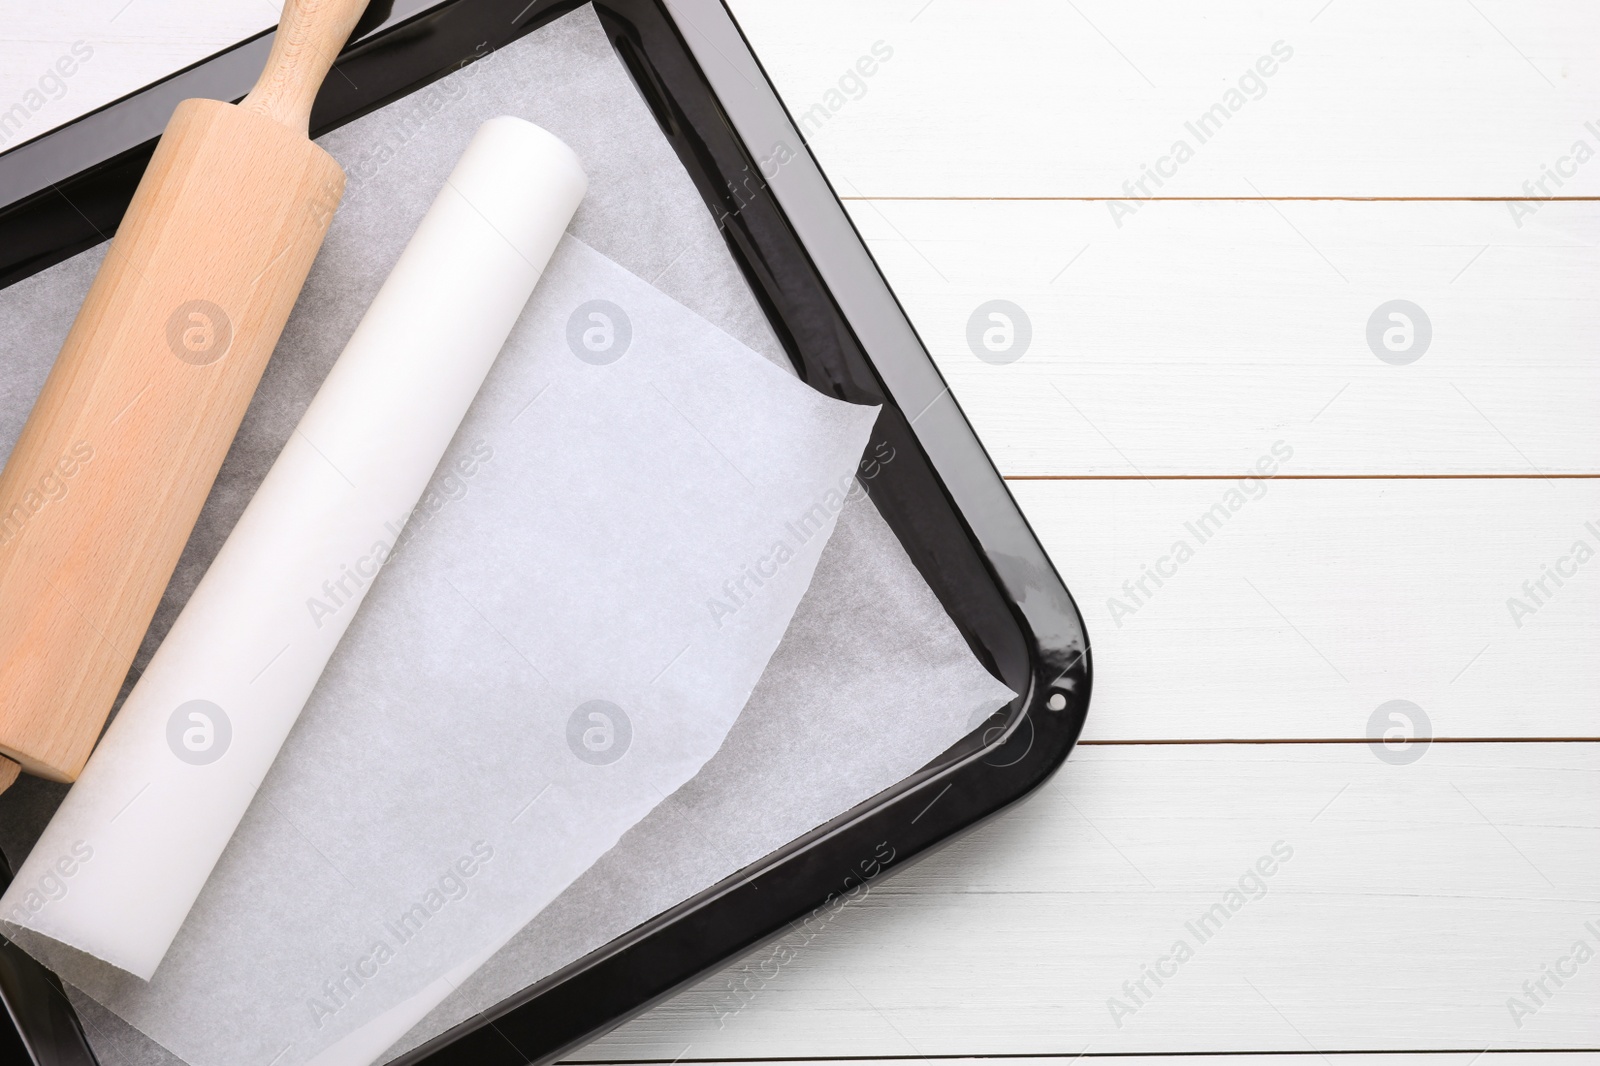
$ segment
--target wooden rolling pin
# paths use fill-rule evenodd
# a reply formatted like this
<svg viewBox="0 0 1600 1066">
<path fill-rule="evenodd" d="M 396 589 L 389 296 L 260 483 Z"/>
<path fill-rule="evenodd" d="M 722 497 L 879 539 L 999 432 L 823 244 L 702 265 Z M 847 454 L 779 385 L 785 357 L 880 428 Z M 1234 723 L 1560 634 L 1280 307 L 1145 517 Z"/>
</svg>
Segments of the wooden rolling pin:
<svg viewBox="0 0 1600 1066">
<path fill-rule="evenodd" d="M 287 0 L 264 72 L 240 105 L 194 98 L 177 105 L 0 479 L 0 790 L 21 770 L 60 782 L 75 780 L 99 734 L 328 228 L 345 186 L 342 168 L 308 139 L 309 112 L 318 89 L 366 5 L 366 0 Z"/>
</svg>

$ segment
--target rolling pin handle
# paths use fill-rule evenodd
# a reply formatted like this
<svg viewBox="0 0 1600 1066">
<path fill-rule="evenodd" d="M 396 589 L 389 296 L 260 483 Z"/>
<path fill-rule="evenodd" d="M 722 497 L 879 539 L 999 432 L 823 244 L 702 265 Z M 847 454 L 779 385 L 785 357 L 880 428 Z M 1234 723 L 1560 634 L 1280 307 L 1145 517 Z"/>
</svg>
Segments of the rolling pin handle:
<svg viewBox="0 0 1600 1066">
<path fill-rule="evenodd" d="M 0 754 L 0 793 L 4 793 L 16 780 L 20 773 L 20 764 Z"/>
<path fill-rule="evenodd" d="M 240 106 L 302 133 L 308 133 L 310 112 L 317 92 L 342 47 L 348 40 L 367 4 L 367 0 L 286 0 L 264 71 Z"/>
</svg>

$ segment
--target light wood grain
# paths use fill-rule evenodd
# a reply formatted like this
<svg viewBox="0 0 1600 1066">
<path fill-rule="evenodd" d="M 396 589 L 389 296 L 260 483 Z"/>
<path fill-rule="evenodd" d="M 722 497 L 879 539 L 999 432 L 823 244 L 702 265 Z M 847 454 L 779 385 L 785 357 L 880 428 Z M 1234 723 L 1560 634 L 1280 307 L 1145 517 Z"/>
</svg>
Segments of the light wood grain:
<svg viewBox="0 0 1600 1066">
<path fill-rule="evenodd" d="M 873 196 L 1126 196 L 1123 186 L 1185 138 L 1196 153 L 1158 193 L 1172 196 L 1519 196 L 1581 138 L 1600 149 L 1600 137 L 1584 124 L 1600 121 L 1599 8 L 1581 1 L 1433 0 L 1302 0 L 1266 5 L 1241 0 L 1188 4 L 1146 0 L 1017 0 L 1003 4 L 918 0 L 896 2 L 735 0 L 731 6 L 794 115 L 822 104 L 828 113 L 806 124 L 810 142 L 842 194 Z M 1277 41 L 1294 53 L 1263 81 L 1265 95 L 1248 92 L 1217 134 L 1203 144 L 1184 127 L 1220 101 Z M 1600 193 L 1600 159 L 1591 159 L 1551 195 Z M 894 56 L 858 88 L 846 73 L 880 39 Z"/>
<path fill-rule="evenodd" d="M 353 2 L 312 5 L 292 47 L 273 55 L 251 109 L 209 100 L 186 100 L 175 111 L 14 449 L 0 475 L 0 752 L 32 773 L 59 781 L 75 780 L 93 746 L 342 196 L 344 175 L 332 157 L 305 138 L 304 125 L 312 89 L 358 13 Z"/>
<path fill-rule="evenodd" d="M 240 104 L 242 110 L 267 117 L 284 126 L 306 134 L 311 109 L 320 86 L 367 5 L 367 0 L 297 0 L 284 6 L 265 67 L 254 87 Z"/>
<path fill-rule="evenodd" d="M 1600 737 L 1600 658 L 1591 653 L 1600 640 L 1600 482 L 1588 480 L 1250 481 L 1101 481 L 1013 482 L 1011 488 L 1084 614 L 1095 655 L 1095 691 L 1085 737 L 1092 740 L 1363 738 L 1374 710 L 1391 699 L 1409 699 L 1429 717 L 1433 737 Z M 1545 574 L 1559 563 L 1571 576 Z"/>
<path fill-rule="evenodd" d="M 1436 745 L 1410 766 L 1386 765 L 1362 745 L 1082 748 L 1037 798 L 840 909 L 788 962 L 763 964 L 766 948 L 615 1031 L 579 1054 L 592 1061 L 858 1056 L 919 1056 L 1139 1052 L 1592 1048 L 1600 1031 L 1600 958 L 1588 962 L 1518 1029 L 1506 1001 L 1584 937 L 1593 949 L 1600 940 L 1600 744 Z M 1246 903 L 1204 944 L 1185 925 L 1219 901 L 1280 840 L 1294 851 L 1268 880 L 1265 896 Z M 1106 1003 L 1183 937 L 1196 953 L 1119 1028 Z"/>
<path fill-rule="evenodd" d="M 1518 228 L 1503 203 L 1171 202 L 1148 205 L 1118 231 L 1099 203 L 858 203 L 849 204 L 853 218 L 1002 472 L 1011 475 L 1231 474 L 1246 471 L 1269 441 L 1284 436 L 1296 445 L 1292 474 L 1481 474 L 1600 473 L 1600 366 L 1594 340 L 1600 328 L 1600 203 L 1548 203 Z M 1368 344 L 1367 322 L 1379 306 L 1399 298 L 1421 306 L 1433 329 L 1428 349 L 1407 366 L 1384 362 Z M 1015 362 L 987 363 L 968 344 L 968 317 L 994 298 L 1016 303 L 1032 324 L 1032 342 Z"/>
</svg>

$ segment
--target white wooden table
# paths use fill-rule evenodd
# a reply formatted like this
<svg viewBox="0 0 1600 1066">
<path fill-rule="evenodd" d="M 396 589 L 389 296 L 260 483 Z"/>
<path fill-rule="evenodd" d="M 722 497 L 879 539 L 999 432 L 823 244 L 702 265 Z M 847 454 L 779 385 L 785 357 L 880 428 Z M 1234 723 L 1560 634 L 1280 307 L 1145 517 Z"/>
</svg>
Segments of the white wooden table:
<svg viewBox="0 0 1600 1066">
<path fill-rule="evenodd" d="M 958 396 L 1085 611 L 1097 652 L 1097 690 L 1084 743 L 1055 781 L 1018 810 L 867 894 L 782 967 L 760 952 L 585 1049 L 588 1061 L 706 1061 L 1105 1056 L 1155 1066 L 1176 1054 L 1230 1053 L 1259 1066 L 1346 1051 L 1353 1062 L 1425 1066 L 1600 1060 L 1600 655 L 1600 430 L 1600 6 L 1580 0 L 1300 0 L 1277 3 L 1099 0 L 736 0 L 733 8 Z M 67 7 L 2 0 L 0 31 L 0 145 L 16 143 L 269 26 L 277 16 L 268 0 L 92 0 Z M 968 340 L 969 318 L 991 299 L 1020 307 L 1032 339 L 982 359 Z M 1432 744 L 1369 743 L 1408 719 Z M 29 95 L 79 40 L 93 55 Z M 1271 479 L 1244 479 L 1276 451 Z"/>
</svg>

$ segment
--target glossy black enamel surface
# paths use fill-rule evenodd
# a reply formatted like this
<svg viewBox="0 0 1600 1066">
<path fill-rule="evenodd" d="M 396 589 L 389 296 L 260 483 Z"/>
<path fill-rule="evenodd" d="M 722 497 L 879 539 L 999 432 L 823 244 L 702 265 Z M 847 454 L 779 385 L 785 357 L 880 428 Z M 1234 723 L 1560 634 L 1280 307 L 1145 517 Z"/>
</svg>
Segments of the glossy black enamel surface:
<svg viewBox="0 0 1600 1066">
<path fill-rule="evenodd" d="M 57 978 L 8 940 L 0 938 L 0 1013 L 0 1063 L 27 1063 L 31 1051 L 32 1061 L 41 1066 L 81 1066 L 95 1061 L 69 1000 Z M 0 892 L 10 885 L 12 874 L 4 856 L 0 856 Z M 8 1016 L 12 1026 L 5 1024 Z"/>
<path fill-rule="evenodd" d="M 495 1066 L 550 1060 L 647 1007 L 742 951 L 828 912 L 841 900 L 1027 794 L 1061 766 L 1082 728 L 1092 681 L 1087 635 L 1070 596 L 998 476 L 718 0 L 674 0 L 677 23 L 658 0 L 596 0 L 603 26 L 703 197 L 802 379 L 830 396 L 884 406 L 870 448 L 891 447 L 895 458 L 866 483 L 874 501 L 981 661 L 1022 696 L 929 767 L 872 800 L 399 1060 L 407 1064 Z M 0 286 L 14 282 L 98 242 L 113 233 L 173 104 L 191 94 L 237 99 L 247 91 L 271 41 L 259 37 L 0 157 L 0 259 Z M 404 9 L 348 48 L 317 101 L 312 129 L 323 132 L 411 92 L 580 5 L 573 1 L 453 0 L 410 15 Z M 10 944 L 0 944 L 0 993 L 40 1062 L 65 1065 L 93 1062 L 54 978 Z M 771 153 L 779 144 L 795 158 L 774 174 Z M 715 85 L 757 84 L 761 91 L 717 94 Z M 752 152 L 740 130 L 763 139 Z"/>
</svg>

